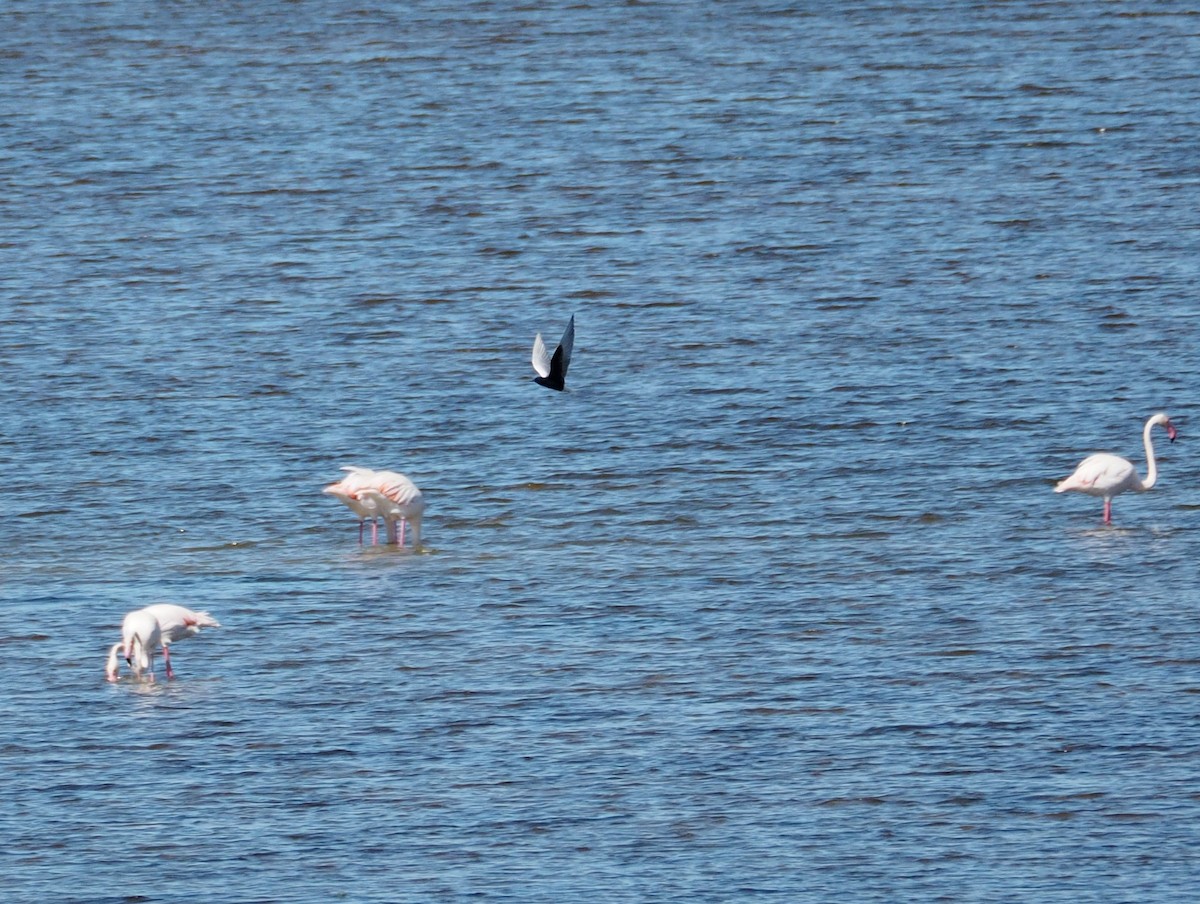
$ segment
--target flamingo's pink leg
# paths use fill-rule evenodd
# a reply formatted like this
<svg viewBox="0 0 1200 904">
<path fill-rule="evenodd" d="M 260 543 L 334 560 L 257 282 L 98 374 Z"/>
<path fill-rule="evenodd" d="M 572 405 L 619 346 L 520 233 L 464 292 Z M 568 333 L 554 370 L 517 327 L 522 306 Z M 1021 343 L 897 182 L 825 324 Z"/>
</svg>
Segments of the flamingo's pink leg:
<svg viewBox="0 0 1200 904">
<path fill-rule="evenodd" d="M 363 519 L 360 520 L 359 542 L 361 547 L 363 545 L 364 533 L 364 525 L 365 523 Z"/>
<path fill-rule="evenodd" d="M 1112 524 L 1111 509 L 1111 499 L 1106 499 L 1104 503 L 1104 523 L 1108 524 Z"/>
<path fill-rule="evenodd" d="M 170 664 L 169 651 L 169 645 L 164 644 L 162 648 L 164 661 L 165 665 L 166 677 L 170 679 L 174 678 L 174 673 Z"/>
<path fill-rule="evenodd" d="M 399 531 L 399 536 L 398 545 L 402 547 L 404 544 L 405 530 L 406 520 L 402 518 L 399 523 L 400 524 Z"/>
<path fill-rule="evenodd" d="M 372 519 L 372 545 L 378 545 L 378 524 L 377 519 Z"/>
</svg>

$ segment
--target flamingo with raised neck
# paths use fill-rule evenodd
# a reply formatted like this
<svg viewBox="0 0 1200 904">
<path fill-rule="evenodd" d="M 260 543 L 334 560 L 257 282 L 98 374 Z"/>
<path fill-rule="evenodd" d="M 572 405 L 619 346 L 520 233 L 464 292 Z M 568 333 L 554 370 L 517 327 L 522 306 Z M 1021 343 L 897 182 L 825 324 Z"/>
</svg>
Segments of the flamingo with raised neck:
<svg viewBox="0 0 1200 904">
<path fill-rule="evenodd" d="M 1149 490 L 1157 483 L 1158 471 L 1151 437 L 1152 427 L 1163 426 L 1171 443 L 1177 438 L 1177 430 L 1165 413 L 1157 413 L 1146 421 L 1143 431 L 1143 440 L 1147 463 L 1147 473 L 1144 479 L 1139 477 L 1133 464 L 1126 459 L 1109 453 L 1096 453 L 1083 460 L 1072 475 L 1057 483 L 1055 493 L 1074 491 L 1104 498 L 1104 523 L 1112 524 L 1111 506 L 1113 497 L 1126 492 L 1144 492 Z"/>
</svg>

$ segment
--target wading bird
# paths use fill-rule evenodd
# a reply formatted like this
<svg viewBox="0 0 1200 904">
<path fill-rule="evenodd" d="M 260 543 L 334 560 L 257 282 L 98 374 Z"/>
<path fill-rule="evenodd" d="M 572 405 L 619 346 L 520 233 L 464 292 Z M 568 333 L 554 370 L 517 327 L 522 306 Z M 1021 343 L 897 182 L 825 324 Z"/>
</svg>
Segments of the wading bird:
<svg viewBox="0 0 1200 904">
<path fill-rule="evenodd" d="M 1156 484 L 1158 473 L 1151 437 L 1152 428 L 1157 425 L 1166 428 L 1168 438 L 1172 443 L 1176 438 L 1178 432 L 1165 413 L 1157 413 L 1146 421 L 1143 432 L 1143 439 L 1147 463 L 1147 474 L 1144 480 L 1139 478 L 1132 463 L 1126 459 L 1107 453 L 1096 453 L 1083 460 L 1073 474 L 1056 484 L 1055 493 L 1074 491 L 1104 498 L 1104 523 L 1112 523 L 1111 506 L 1113 497 L 1125 492 L 1146 492 Z"/>
<path fill-rule="evenodd" d="M 111 647 L 106 668 L 107 680 L 116 681 L 119 673 L 119 651 L 123 655 L 135 678 L 140 678 L 143 672 L 148 672 L 153 681 L 153 656 L 156 649 L 162 649 L 167 679 L 174 678 L 174 672 L 171 666 L 169 648 L 172 643 L 197 634 L 202 627 L 220 627 L 219 623 L 207 612 L 191 610 L 181 605 L 156 604 L 128 613 L 122 622 L 122 641 Z"/>
</svg>

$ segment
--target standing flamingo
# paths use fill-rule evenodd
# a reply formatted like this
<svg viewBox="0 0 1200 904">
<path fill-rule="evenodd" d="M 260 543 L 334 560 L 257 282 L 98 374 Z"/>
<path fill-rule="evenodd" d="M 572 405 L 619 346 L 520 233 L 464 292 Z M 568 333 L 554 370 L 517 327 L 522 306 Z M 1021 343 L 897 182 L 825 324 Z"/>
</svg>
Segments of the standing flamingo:
<svg viewBox="0 0 1200 904">
<path fill-rule="evenodd" d="M 220 623 L 205 611 L 194 611 L 182 606 L 174 604 L 163 603 L 150 606 L 141 611 L 149 612 L 157 621 L 160 629 L 161 643 L 167 679 L 172 679 L 174 675 L 170 661 L 170 647 L 172 643 L 195 635 L 204 627 L 220 627 Z"/>
<path fill-rule="evenodd" d="M 1151 439 L 1152 428 L 1157 425 L 1164 427 L 1171 442 L 1176 439 L 1177 431 L 1165 413 L 1157 413 L 1146 421 L 1143 432 L 1143 438 L 1148 470 L 1145 480 L 1139 478 L 1132 463 L 1125 459 L 1108 453 L 1096 453 L 1083 460 L 1073 474 L 1057 484 L 1054 492 L 1076 491 L 1104 498 L 1104 523 L 1112 524 L 1111 509 L 1112 497 L 1128 491 L 1143 492 L 1150 490 L 1157 481 L 1158 471 Z"/>
<path fill-rule="evenodd" d="M 370 469 L 352 466 L 344 466 L 341 470 L 348 472 L 346 477 L 337 483 L 325 487 L 322 492 L 333 496 L 341 501 L 358 516 L 360 529 L 359 542 L 363 544 L 364 523 L 369 519 L 372 525 L 372 545 L 377 543 L 378 518 L 381 514 L 375 499 L 362 497 L 359 492 L 374 486 L 376 473 Z"/>
<path fill-rule="evenodd" d="M 135 677 L 140 678 L 143 671 L 150 671 L 150 680 L 153 680 L 153 653 L 162 643 L 161 630 L 157 619 L 146 608 L 128 613 L 124 618 L 122 625 L 122 641 L 110 649 L 106 670 L 108 680 L 115 681 L 118 676 L 118 665 L 117 652 L 121 650 L 127 663 L 131 668 Z"/>
<path fill-rule="evenodd" d="M 388 543 L 403 546 L 405 523 L 411 523 L 413 531 L 413 549 L 419 547 L 422 519 L 426 505 L 421 492 L 412 480 L 400 473 L 389 471 L 380 471 L 375 474 L 376 484 L 358 494 L 374 500 L 385 522 Z"/>
</svg>

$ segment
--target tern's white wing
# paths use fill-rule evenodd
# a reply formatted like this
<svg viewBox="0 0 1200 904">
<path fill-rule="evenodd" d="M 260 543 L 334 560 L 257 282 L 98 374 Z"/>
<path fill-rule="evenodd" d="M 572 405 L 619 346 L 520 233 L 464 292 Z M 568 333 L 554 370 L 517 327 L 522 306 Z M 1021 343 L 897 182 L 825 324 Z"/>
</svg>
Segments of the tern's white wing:
<svg viewBox="0 0 1200 904">
<path fill-rule="evenodd" d="M 551 362 L 545 345 L 539 331 L 535 338 L 532 351 L 532 365 L 535 371 L 542 377 L 549 377 Z"/>
</svg>

